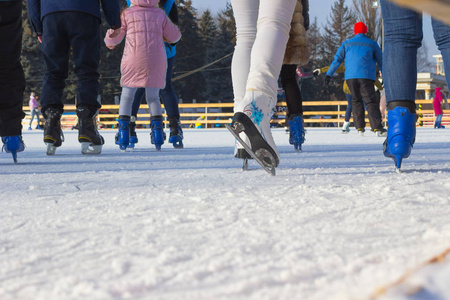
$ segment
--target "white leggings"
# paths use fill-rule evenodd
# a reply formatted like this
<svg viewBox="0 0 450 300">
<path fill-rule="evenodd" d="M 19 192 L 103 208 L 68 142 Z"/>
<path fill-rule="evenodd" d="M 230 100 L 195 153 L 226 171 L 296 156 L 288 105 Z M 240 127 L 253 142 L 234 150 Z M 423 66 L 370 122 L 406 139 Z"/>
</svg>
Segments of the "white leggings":
<svg viewBox="0 0 450 300">
<path fill-rule="evenodd" d="M 160 102 L 159 94 L 160 88 L 153 88 L 145 87 L 145 95 L 148 106 L 151 116 L 155 116 L 162 115 L 161 103 Z M 137 88 L 126 87 L 122 87 L 122 92 L 120 100 L 119 115 L 131 116 L 132 106 Z"/>
<path fill-rule="evenodd" d="M 297 0 L 231 0 L 234 16 L 236 21 L 237 35 L 237 40 L 232 62 L 232 74 L 233 88 L 235 101 L 241 101 L 247 90 L 257 90 L 265 93 L 276 100 L 277 88 L 277 82 L 284 56 L 286 45 L 289 37 L 290 25 Z"/>
</svg>

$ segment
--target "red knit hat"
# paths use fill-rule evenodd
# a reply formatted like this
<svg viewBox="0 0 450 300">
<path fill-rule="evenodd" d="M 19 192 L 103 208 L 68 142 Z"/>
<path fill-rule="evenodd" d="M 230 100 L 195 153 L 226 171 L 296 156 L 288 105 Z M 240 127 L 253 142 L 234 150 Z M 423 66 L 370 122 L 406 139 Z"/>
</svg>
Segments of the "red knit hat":
<svg viewBox="0 0 450 300">
<path fill-rule="evenodd" d="M 359 22 L 354 25 L 354 31 L 355 35 L 359 34 L 360 33 L 366 34 L 367 32 L 367 27 L 363 22 Z"/>
</svg>

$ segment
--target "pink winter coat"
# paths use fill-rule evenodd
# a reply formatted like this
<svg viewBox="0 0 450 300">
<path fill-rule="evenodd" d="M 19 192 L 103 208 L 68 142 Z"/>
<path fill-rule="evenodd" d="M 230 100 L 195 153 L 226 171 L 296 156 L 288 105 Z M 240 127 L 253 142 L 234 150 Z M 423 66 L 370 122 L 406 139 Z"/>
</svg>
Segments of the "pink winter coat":
<svg viewBox="0 0 450 300">
<path fill-rule="evenodd" d="M 436 116 L 437 115 L 443 114 L 442 108 L 441 107 L 441 103 L 443 99 L 441 89 L 443 88 L 437 87 L 435 92 L 435 96 L 433 101 L 433 105 L 434 111 Z"/>
<path fill-rule="evenodd" d="M 181 34 L 177 26 L 173 24 L 162 9 L 155 7 L 159 0 L 131 0 L 131 6 L 123 11 L 121 17 L 121 26 L 119 34 L 113 38 L 111 35 L 114 31 L 110 29 L 106 34 L 105 40 L 106 46 L 114 46 L 120 43 L 126 35 L 125 47 L 121 63 L 121 86 L 130 87 L 141 87 L 164 88 L 167 65 L 167 60 L 163 41 L 171 43 L 175 43 L 181 38 Z"/>
</svg>

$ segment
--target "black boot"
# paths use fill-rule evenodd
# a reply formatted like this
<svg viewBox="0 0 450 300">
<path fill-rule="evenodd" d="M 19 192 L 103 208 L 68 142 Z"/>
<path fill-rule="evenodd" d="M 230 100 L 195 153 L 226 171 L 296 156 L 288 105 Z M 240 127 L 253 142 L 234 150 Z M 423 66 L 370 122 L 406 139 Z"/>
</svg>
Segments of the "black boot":
<svg viewBox="0 0 450 300">
<path fill-rule="evenodd" d="M 183 141 L 182 143 L 183 137 L 183 132 L 181 128 L 181 124 L 177 118 L 169 118 L 169 125 L 170 131 L 169 142 L 172 143 L 175 148 L 183 148 Z"/>
<path fill-rule="evenodd" d="M 136 126 L 136 118 L 135 116 L 131 116 L 129 125 L 130 135 L 130 148 L 134 148 L 134 145 L 138 143 L 138 140 L 137 135 L 135 130 Z"/>
<path fill-rule="evenodd" d="M 64 139 L 63 133 L 62 133 L 60 120 L 62 115 L 62 110 L 58 108 L 51 107 L 46 109 L 43 113 L 45 119 L 44 132 L 44 137 L 43 141 L 47 146 L 47 155 L 54 155 L 57 147 L 61 146 Z"/>
<path fill-rule="evenodd" d="M 96 119 L 96 111 L 83 106 L 79 106 L 76 111 L 78 118 L 78 127 L 79 125 L 78 134 L 78 140 L 82 145 L 82 154 L 100 154 L 104 143 L 104 139 L 99 133 L 97 129 Z"/>
</svg>

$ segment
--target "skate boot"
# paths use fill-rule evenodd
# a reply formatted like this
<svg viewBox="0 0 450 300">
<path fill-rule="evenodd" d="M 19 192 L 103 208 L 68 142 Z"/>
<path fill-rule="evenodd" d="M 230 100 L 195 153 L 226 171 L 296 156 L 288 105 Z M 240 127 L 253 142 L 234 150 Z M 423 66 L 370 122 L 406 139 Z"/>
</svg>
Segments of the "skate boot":
<svg viewBox="0 0 450 300">
<path fill-rule="evenodd" d="M 386 137 L 387 135 L 387 130 L 384 128 L 380 128 L 382 129 L 374 129 L 373 132 L 376 133 L 377 136 L 380 137 Z"/>
<path fill-rule="evenodd" d="M 257 91 L 248 91 L 242 101 L 235 103 L 235 112 L 231 125 L 226 125 L 227 129 L 234 135 L 238 142 L 239 146 L 243 146 L 247 153 L 254 159 L 270 174 L 275 175 L 275 169 L 279 164 L 279 155 L 270 130 L 270 120 L 273 114 L 274 100 L 264 93 Z M 248 160 L 244 158 L 244 167 Z M 245 135 L 246 140 L 240 136 Z"/>
<path fill-rule="evenodd" d="M 155 117 L 151 117 L 151 134 L 150 132 L 151 138 L 151 143 L 155 145 L 156 149 L 156 150 L 160 151 L 161 149 L 162 144 L 164 144 L 165 136 L 165 134 L 163 130 L 163 121 L 162 116 L 153 116 Z"/>
<path fill-rule="evenodd" d="M 295 150 L 300 151 L 302 150 L 301 147 L 305 140 L 305 132 L 303 127 L 303 123 L 302 116 L 300 115 L 291 115 L 288 122 L 289 124 L 289 133 L 290 131 L 289 143 L 295 147 Z"/>
<path fill-rule="evenodd" d="M 184 146 L 182 141 L 183 139 L 183 132 L 180 125 L 181 125 L 178 119 L 176 118 L 169 118 L 169 123 L 170 131 L 169 142 L 172 143 L 174 148 L 183 148 Z"/>
<path fill-rule="evenodd" d="M 130 133 L 129 148 L 134 148 L 135 144 L 139 143 L 138 142 L 138 140 L 137 135 L 135 130 L 136 126 L 136 118 L 135 116 L 131 116 L 130 121 L 129 128 L 130 126 Z"/>
<path fill-rule="evenodd" d="M 129 147 L 130 137 L 130 118 L 129 116 L 121 115 L 120 117 L 119 115 L 118 127 L 119 131 L 116 135 L 116 139 L 115 143 L 117 146 L 118 144 L 120 149 L 124 151 Z"/>
<path fill-rule="evenodd" d="M 364 136 L 365 129 L 363 128 L 358 128 L 357 131 L 360 136 Z"/>
<path fill-rule="evenodd" d="M 21 152 L 24 151 L 25 146 L 23 142 L 22 138 L 19 134 L 15 136 L 9 136 L 3 137 L 1 138 L 4 145 L 3 146 L 3 150 L 7 153 L 11 153 L 13 157 L 14 163 L 17 163 L 17 152 Z"/>
<path fill-rule="evenodd" d="M 347 122 L 345 120 L 342 128 L 342 134 L 346 134 L 350 132 L 349 125 L 350 127 L 350 122 Z"/>
<path fill-rule="evenodd" d="M 62 113 L 60 109 L 51 107 L 46 109 L 44 113 L 43 113 L 46 121 L 44 127 L 44 137 L 43 141 L 47 146 L 47 150 L 46 155 L 54 155 L 57 147 L 61 146 L 64 140 L 64 136 L 61 127 L 60 121 Z"/>
<path fill-rule="evenodd" d="M 88 107 L 81 106 L 76 109 L 76 111 L 78 118 L 78 127 L 79 125 L 78 134 L 78 140 L 81 144 L 81 150 L 82 154 L 100 154 L 102 149 L 102 145 L 104 144 L 104 140 L 102 136 L 98 133 L 95 117 L 96 119 L 96 111 L 90 110 Z"/>
<path fill-rule="evenodd" d="M 417 119 L 416 114 L 410 111 L 407 107 L 398 106 L 388 112 L 388 119 L 389 125 L 387 133 L 387 137 L 383 145 L 384 156 L 393 158 L 397 171 L 400 170 L 402 159 L 409 157 L 411 150 L 415 141 L 416 128 L 415 124 Z"/>
</svg>

